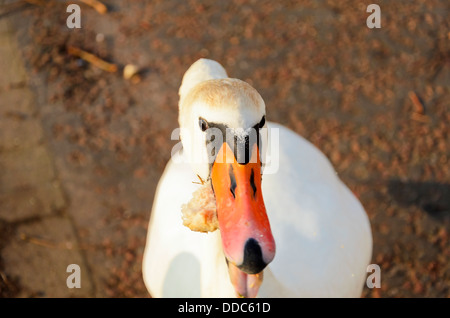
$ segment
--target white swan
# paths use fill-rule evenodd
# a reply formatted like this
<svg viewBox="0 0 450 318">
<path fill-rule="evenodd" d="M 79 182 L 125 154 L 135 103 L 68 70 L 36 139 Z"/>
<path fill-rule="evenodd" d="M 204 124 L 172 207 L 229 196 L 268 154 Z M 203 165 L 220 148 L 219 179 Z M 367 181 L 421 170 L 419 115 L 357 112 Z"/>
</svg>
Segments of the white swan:
<svg viewBox="0 0 450 318">
<path fill-rule="evenodd" d="M 372 238 L 369 220 L 361 204 L 352 193 L 340 180 L 327 158 L 313 145 L 287 128 L 275 123 L 265 122 L 265 105 L 259 94 L 246 82 L 229 78 L 221 65 L 213 60 L 200 59 L 191 66 L 185 74 L 180 88 L 179 119 L 183 149 L 179 154 L 187 160 L 181 163 L 169 161 L 158 185 L 150 220 L 143 264 L 143 275 L 146 286 L 153 297 L 224 297 L 247 296 L 274 297 L 360 297 L 366 278 L 366 269 L 372 256 Z M 204 180 L 211 179 L 216 199 L 219 230 L 207 234 L 192 231 L 181 224 L 181 206 L 190 200 L 194 191 L 199 188 L 197 174 Z M 234 163 L 207 163 L 209 153 L 207 127 L 229 132 L 233 138 L 220 143 L 220 151 L 212 154 L 218 158 L 224 153 L 233 156 Z M 259 141 L 255 143 L 246 137 L 251 127 L 261 131 L 262 140 L 269 140 L 268 152 L 272 154 L 272 172 L 266 165 L 261 181 L 260 174 Z M 239 145 L 247 143 L 248 157 L 244 156 Z M 267 130 L 275 133 L 269 138 L 263 135 Z M 235 138 L 237 147 L 231 147 Z"/>
</svg>

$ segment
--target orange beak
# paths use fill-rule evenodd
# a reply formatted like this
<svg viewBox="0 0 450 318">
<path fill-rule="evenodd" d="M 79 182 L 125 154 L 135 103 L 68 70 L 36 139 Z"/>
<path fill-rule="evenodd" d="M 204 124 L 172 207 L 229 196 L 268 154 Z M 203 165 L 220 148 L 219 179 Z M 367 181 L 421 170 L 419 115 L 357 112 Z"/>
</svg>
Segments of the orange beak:
<svg viewBox="0 0 450 318">
<path fill-rule="evenodd" d="M 211 171 L 211 178 L 216 200 L 218 222 L 222 240 L 223 249 L 228 263 L 230 278 L 238 295 L 246 297 L 255 297 L 262 282 L 262 270 L 273 260 L 275 253 L 275 245 L 265 207 L 261 189 L 261 165 L 257 143 L 252 146 L 249 163 L 243 164 L 238 163 L 229 145 L 225 142 L 219 150 Z"/>
</svg>

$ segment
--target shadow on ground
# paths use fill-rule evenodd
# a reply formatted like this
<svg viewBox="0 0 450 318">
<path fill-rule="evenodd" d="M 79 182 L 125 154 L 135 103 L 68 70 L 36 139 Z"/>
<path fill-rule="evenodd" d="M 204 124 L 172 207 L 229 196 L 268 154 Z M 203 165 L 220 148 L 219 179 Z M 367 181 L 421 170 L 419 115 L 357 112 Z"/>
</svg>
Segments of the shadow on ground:
<svg viewBox="0 0 450 318">
<path fill-rule="evenodd" d="M 419 182 L 395 180 L 391 180 L 388 184 L 389 193 L 393 197 L 395 201 L 404 206 L 414 206 L 418 207 L 437 220 L 450 219 L 450 184 L 435 182 Z"/>
</svg>

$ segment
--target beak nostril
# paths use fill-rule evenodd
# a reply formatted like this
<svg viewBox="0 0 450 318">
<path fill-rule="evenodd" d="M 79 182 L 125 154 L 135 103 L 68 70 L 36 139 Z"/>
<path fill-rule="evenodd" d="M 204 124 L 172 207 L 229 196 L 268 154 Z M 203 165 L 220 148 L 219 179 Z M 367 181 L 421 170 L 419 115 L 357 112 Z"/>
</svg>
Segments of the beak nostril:
<svg viewBox="0 0 450 318">
<path fill-rule="evenodd" d="M 257 188 L 255 184 L 254 175 L 254 171 L 255 170 L 251 169 L 250 182 L 251 188 L 252 186 L 253 194 L 253 198 L 256 198 L 256 194 Z"/>
<path fill-rule="evenodd" d="M 230 186 L 230 190 L 234 198 L 236 198 L 235 190 L 237 186 L 235 174 L 234 176 L 234 172 L 233 167 L 230 163 L 229 168 Z"/>
<path fill-rule="evenodd" d="M 264 261 L 262 255 L 262 251 L 260 245 L 255 239 L 251 238 L 247 240 L 244 249 L 244 256 L 242 264 L 237 266 L 239 269 L 248 274 L 256 274 L 261 272 L 267 265 Z"/>
</svg>

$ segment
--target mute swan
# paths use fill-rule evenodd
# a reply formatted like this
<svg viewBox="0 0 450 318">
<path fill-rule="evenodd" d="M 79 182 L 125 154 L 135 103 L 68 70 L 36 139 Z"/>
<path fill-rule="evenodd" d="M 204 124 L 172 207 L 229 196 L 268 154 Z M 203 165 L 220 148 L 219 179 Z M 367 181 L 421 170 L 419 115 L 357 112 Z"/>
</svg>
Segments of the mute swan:
<svg viewBox="0 0 450 318">
<path fill-rule="evenodd" d="M 150 219 L 143 263 L 143 277 L 148 290 L 153 297 L 360 297 L 372 251 L 372 238 L 369 220 L 362 206 L 350 190 L 341 182 L 329 161 L 315 146 L 286 127 L 265 120 L 265 104 L 258 92 L 248 84 L 238 79 L 231 79 L 219 62 L 201 58 L 191 66 L 184 75 L 180 89 L 179 113 L 182 147 L 175 155 L 186 160 L 170 160 L 158 184 Z M 211 181 L 216 202 L 219 231 L 205 233 L 194 232 L 181 224 L 181 206 L 190 200 L 193 192 L 199 188 L 198 178 Z M 227 135 L 215 151 L 211 151 L 207 132 L 212 127 Z M 266 162 L 260 166 L 267 153 L 271 153 L 271 169 Z M 249 138 L 251 131 L 256 131 L 258 138 Z M 218 160 L 227 154 L 226 162 Z M 266 150 L 260 143 L 267 142 Z"/>
</svg>

